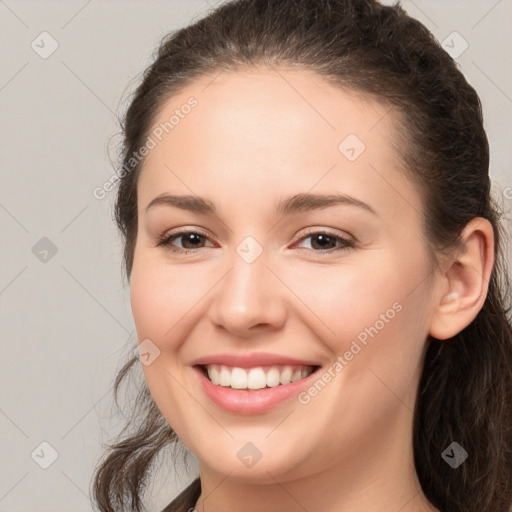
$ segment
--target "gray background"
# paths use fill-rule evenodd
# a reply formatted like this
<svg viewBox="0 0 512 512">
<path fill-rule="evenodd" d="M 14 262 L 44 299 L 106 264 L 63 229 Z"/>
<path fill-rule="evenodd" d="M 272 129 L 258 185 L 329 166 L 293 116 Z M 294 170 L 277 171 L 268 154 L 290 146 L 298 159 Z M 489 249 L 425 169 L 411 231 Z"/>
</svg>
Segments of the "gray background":
<svg viewBox="0 0 512 512">
<path fill-rule="evenodd" d="M 114 174 L 107 151 L 110 139 L 118 133 L 116 114 L 120 114 L 161 37 L 171 30 L 192 22 L 220 1 L 190 0 L 117 1 L 112 0 L 44 1 L 0 0 L 0 172 L 0 298 L 1 318 L 0 455 L 0 512 L 47 512 L 90 511 L 89 488 L 93 466 L 102 452 L 101 442 L 108 442 L 121 424 L 119 415 L 110 417 L 112 382 L 122 356 L 137 345 L 129 301 L 129 289 L 121 279 L 121 246 L 112 219 L 113 192 L 99 201 L 92 193 Z M 456 51 L 462 51 L 465 39 L 469 46 L 457 59 L 465 75 L 481 96 L 491 148 L 491 171 L 497 200 L 509 211 L 512 206 L 512 161 L 510 147 L 512 136 L 512 0 L 450 0 L 404 0 L 403 7 Z M 193 472 L 176 478 L 170 462 L 159 472 L 150 491 L 149 510 L 158 510 L 193 478 Z M 39 52 L 50 50 L 52 40 L 40 35 L 45 30 L 58 44 L 57 50 L 45 59 L 31 47 L 33 40 Z M 39 466 L 52 462 L 52 447 L 59 455 L 46 470 Z"/>
</svg>

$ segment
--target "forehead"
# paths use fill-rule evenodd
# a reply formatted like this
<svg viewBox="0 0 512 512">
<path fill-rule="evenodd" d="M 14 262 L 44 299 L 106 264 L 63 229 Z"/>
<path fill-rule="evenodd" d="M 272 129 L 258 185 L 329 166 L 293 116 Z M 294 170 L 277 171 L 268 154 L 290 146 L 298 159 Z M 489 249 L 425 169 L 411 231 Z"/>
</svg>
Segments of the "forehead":
<svg viewBox="0 0 512 512">
<path fill-rule="evenodd" d="M 167 100 L 154 116 L 151 131 L 159 130 L 161 140 L 154 136 L 155 146 L 146 157 L 139 181 L 140 200 L 145 204 L 159 193 L 177 191 L 208 196 L 226 194 L 230 191 L 250 190 L 253 197 L 279 190 L 295 193 L 312 189 L 316 192 L 336 189 L 349 194 L 351 189 L 365 190 L 367 197 L 386 186 L 386 179 L 396 184 L 395 194 L 410 196 L 415 193 L 400 171 L 402 164 L 391 143 L 397 134 L 397 117 L 390 107 L 367 95 L 359 94 L 329 83 L 313 72 L 276 68 L 272 70 L 225 71 L 198 79 Z M 191 97 L 197 102 L 193 108 L 185 108 Z M 168 123 L 174 114 L 174 122 Z"/>
<path fill-rule="evenodd" d="M 283 69 L 264 70 L 258 69 L 237 72 L 224 70 L 215 75 L 203 76 L 167 100 L 154 115 L 152 129 L 165 128 L 174 113 L 186 108 L 187 99 L 193 97 L 198 104 L 176 120 L 163 136 L 168 139 L 180 140 L 180 134 L 190 139 L 190 134 L 202 141 L 201 148 L 208 149 L 210 139 L 217 145 L 222 142 L 230 144 L 231 154 L 238 149 L 245 151 L 248 146 L 271 149 L 284 143 L 287 148 L 301 143 L 304 139 L 314 140 L 317 146 L 322 141 L 328 146 L 337 146 L 338 140 L 349 133 L 355 133 L 362 139 L 373 142 L 389 133 L 394 126 L 390 108 L 371 96 L 341 88 L 328 82 L 318 75 L 310 71 Z M 192 124 L 194 134 L 188 133 L 187 127 Z M 381 124 L 379 131 L 374 129 Z"/>
</svg>

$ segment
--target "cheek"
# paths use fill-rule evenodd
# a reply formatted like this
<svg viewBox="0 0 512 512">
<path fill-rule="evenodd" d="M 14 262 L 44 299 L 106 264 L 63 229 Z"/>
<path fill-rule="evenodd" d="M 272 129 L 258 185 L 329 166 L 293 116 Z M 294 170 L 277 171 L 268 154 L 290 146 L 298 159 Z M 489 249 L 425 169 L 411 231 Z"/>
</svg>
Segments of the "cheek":
<svg viewBox="0 0 512 512">
<path fill-rule="evenodd" d="M 365 328 L 380 320 L 380 315 L 388 313 L 387 317 L 394 317 L 398 306 L 392 307 L 396 302 L 403 300 L 407 286 L 396 270 L 400 265 L 388 265 L 382 261 L 378 263 L 374 261 L 364 266 L 358 262 L 353 264 L 319 267 L 294 273 L 295 277 L 290 273 L 288 278 L 284 279 L 304 304 L 303 311 L 310 311 L 309 315 L 303 315 L 303 319 L 309 316 L 316 325 L 316 330 L 321 329 L 328 339 L 347 340 L 355 336 Z"/>
<path fill-rule="evenodd" d="M 140 255 L 134 262 L 130 283 L 130 291 L 131 307 L 139 343 L 149 338 L 161 351 L 151 364 L 141 366 L 151 395 L 157 406 L 169 424 L 182 439 L 187 439 L 189 427 L 184 419 L 190 414 L 190 395 L 184 382 L 179 359 L 176 357 L 185 338 L 187 330 L 192 328 L 190 323 L 192 318 L 189 312 L 197 300 L 196 296 L 200 287 L 192 287 L 189 273 L 178 271 L 156 261 L 147 255 Z"/>
<path fill-rule="evenodd" d="M 191 309 L 198 300 L 198 295 L 202 287 L 194 285 L 191 281 L 190 272 L 168 267 L 164 264 L 153 261 L 148 258 L 141 257 L 134 262 L 131 279 L 130 292 L 131 308 L 139 339 L 146 338 L 154 339 L 157 344 L 164 341 L 168 342 L 166 336 L 169 332 Z"/>
<path fill-rule="evenodd" d="M 327 266 L 299 273 L 302 277 L 293 281 L 291 272 L 287 281 L 308 308 L 300 306 L 304 313 L 300 320 L 311 319 L 309 326 L 330 350 L 334 358 L 345 355 L 354 373 L 372 367 L 379 368 L 393 380 L 395 375 L 404 377 L 404 383 L 411 377 L 403 371 L 404 365 L 414 372 L 427 335 L 428 299 L 425 279 L 428 275 L 428 264 L 426 260 L 404 252 L 400 254 L 386 254 L 378 258 L 373 254 L 368 254 L 366 264 Z"/>
</svg>

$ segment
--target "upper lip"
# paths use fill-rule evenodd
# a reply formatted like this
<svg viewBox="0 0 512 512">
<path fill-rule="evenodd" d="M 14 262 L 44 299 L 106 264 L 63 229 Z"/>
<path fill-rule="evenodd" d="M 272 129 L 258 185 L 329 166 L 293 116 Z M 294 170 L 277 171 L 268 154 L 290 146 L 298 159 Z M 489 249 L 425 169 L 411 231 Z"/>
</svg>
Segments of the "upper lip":
<svg viewBox="0 0 512 512">
<path fill-rule="evenodd" d="M 320 366 L 317 362 L 310 360 L 304 360 L 293 358 L 287 356 L 276 354 L 260 352 L 261 353 L 243 354 L 216 354 L 202 357 L 192 362 L 192 365 L 206 365 L 215 364 L 245 368 L 250 368 L 260 366 L 287 365 L 302 366 Z"/>
</svg>

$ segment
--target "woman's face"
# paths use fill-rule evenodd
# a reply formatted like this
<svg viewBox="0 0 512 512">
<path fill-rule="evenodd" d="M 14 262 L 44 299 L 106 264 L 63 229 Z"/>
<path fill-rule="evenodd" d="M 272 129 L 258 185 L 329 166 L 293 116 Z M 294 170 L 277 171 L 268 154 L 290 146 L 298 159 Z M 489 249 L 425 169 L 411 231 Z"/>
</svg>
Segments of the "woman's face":
<svg viewBox="0 0 512 512">
<path fill-rule="evenodd" d="M 433 305 L 433 278 L 421 226 L 420 194 L 400 170 L 400 162 L 390 143 L 396 120 L 389 108 L 334 87 L 312 73 L 282 69 L 278 71 L 225 72 L 197 81 L 169 100 L 154 120 L 152 138 L 138 185 L 138 232 L 131 278 L 131 302 L 146 380 L 156 404 L 186 446 L 198 457 L 202 469 L 250 481 L 289 480 L 339 466 L 354 470 L 371 462 L 410 459 L 413 407 Z M 152 201 L 165 195 L 189 198 L 185 201 Z M 215 384 L 204 375 L 207 362 Z M 165 237 L 168 245 L 157 245 Z"/>
</svg>

